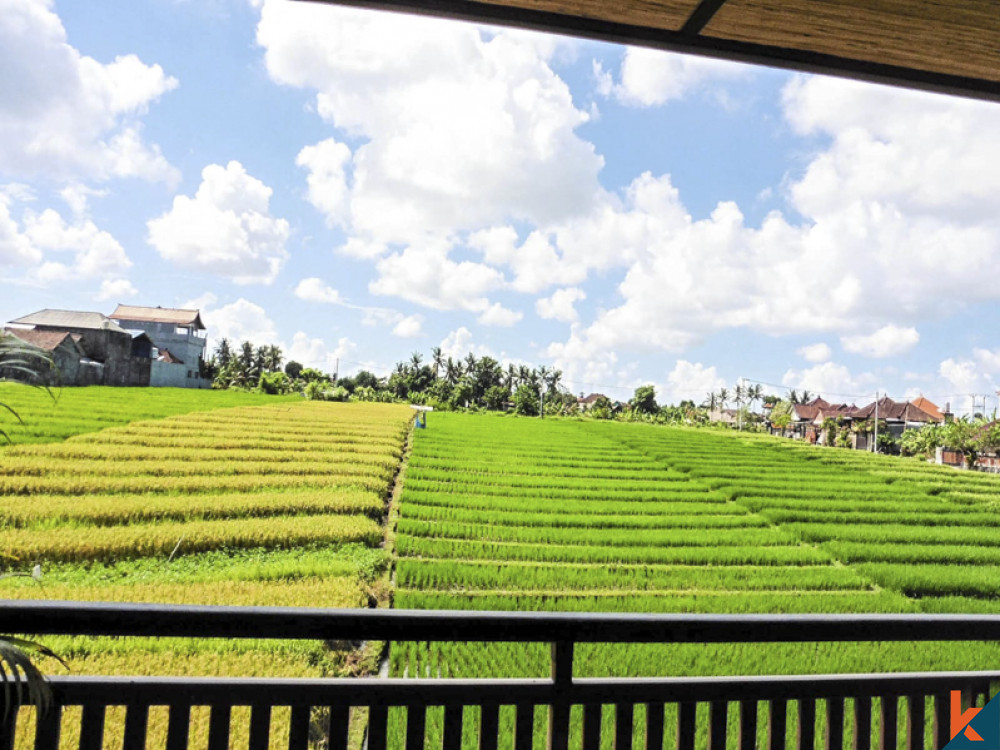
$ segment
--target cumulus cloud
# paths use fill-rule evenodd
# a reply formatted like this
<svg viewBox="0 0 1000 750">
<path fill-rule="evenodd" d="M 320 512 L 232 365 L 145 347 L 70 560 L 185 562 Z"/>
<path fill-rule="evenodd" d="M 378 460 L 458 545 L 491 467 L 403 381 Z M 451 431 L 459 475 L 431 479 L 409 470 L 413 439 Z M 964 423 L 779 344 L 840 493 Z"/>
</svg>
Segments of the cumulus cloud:
<svg viewBox="0 0 1000 750">
<path fill-rule="evenodd" d="M 877 381 L 874 375 L 870 373 L 852 374 L 848 368 L 842 365 L 829 361 L 806 369 L 788 369 L 782 378 L 782 384 L 791 389 L 809 391 L 814 395 L 818 395 L 833 401 L 854 400 L 865 401 L 869 392 L 873 395 Z"/>
<path fill-rule="evenodd" d="M 126 299 L 137 295 L 138 291 L 128 279 L 106 279 L 102 283 L 96 299 L 100 301 L 114 301 L 122 299 Z"/>
<path fill-rule="evenodd" d="M 301 280 L 294 290 L 294 295 L 300 299 L 308 301 L 336 304 L 342 302 L 340 294 L 337 290 L 331 287 L 322 280 L 316 277 L 312 277 Z"/>
<path fill-rule="evenodd" d="M 797 350 L 797 354 L 812 363 L 821 363 L 829 360 L 832 356 L 831 348 L 826 344 L 821 342 L 801 347 Z"/>
<path fill-rule="evenodd" d="M 524 317 L 522 312 L 509 309 L 498 303 L 493 303 L 477 317 L 477 322 L 483 325 L 502 327 L 510 327 L 514 325 Z"/>
<path fill-rule="evenodd" d="M 549 297 L 538 299 L 535 304 L 535 309 L 539 317 L 571 323 L 579 319 L 574 303 L 586 299 L 586 293 L 581 289 L 574 286 L 557 290 Z"/>
<path fill-rule="evenodd" d="M 683 400 L 691 400 L 697 404 L 702 402 L 708 393 L 717 391 L 727 385 L 725 379 L 720 376 L 714 366 L 706 366 L 701 363 L 693 363 L 683 359 L 678 359 L 672 371 L 668 374 L 666 383 L 658 389 L 658 402 L 666 404 L 676 404 Z"/>
<path fill-rule="evenodd" d="M 235 284 L 272 283 L 288 256 L 285 245 L 290 232 L 286 219 L 272 217 L 268 208 L 272 189 L 248 174 L 238 161 L 230 161 L 225 167 L 215 164 L 206 166 L 202 172 L 202 181 L 193 199 L 181 194 L 175 197 L 170 211 L 148 222 L 149 241 L 164 258 L 181 267 L 230 278 Z"/>
<path fill-rule="evenodd" d="M 407 244 L 426 231 L 443 234 L 497 224 L 512 219 L 542 223 L 573 213 L 593 199 L 602 160 L 573 130 L 589 118 L 574 106 L 569 89 L 548 64 L 557 44 L 549 38 L 514 31 L 485 34 L 472 25 L 399 15 L 264 0 L 256 39 L 265 51 L 266 68 L 275 82 L 315 91 L 317 113 L 334 126 L 366 141 L 351 154 L 327 141 L 299 157 L 314 183 L 333 182 L 338 199 L 319 205 L 332 221 L 339 222 L 347 209 L 354 234 Z M 346 172 L 351 173 L 349 208 L 342 198 Z"/>
<path fill-rule="evenodd" d="M 332 373 L 336 371 L 342 373 L 348 370 L 340 360 L 355 357 L 357 349 L 357 345 L 347 337 L 340 337 L 332 348 L 322 338 L 310 337 L 307 333 L 300 331 L 294 334 L 291 344 L 283 348 L 286 360 L 293 360 L 299 362 L 305 366 L 315 368 L 321 371 Z"/>
<path fill-rule="evenodd" d="M 448 334 L 441 342 L 439 346 L 445 358 L 460 359 L 471 353 L 478 357 L 486 355 L 493 356 L 492 350 L 485 346 L 474 343 L 472 331 L 462 325 Z"/>
<path fill-rule="evenodd" d="M 503 287 L 505 282 L 502 274 L 491 266 L 471 261 L 456 262 L 449 258 L 450 247 L 446 241 L 427 241 L 418 245 L 412 245 L 400 252 L 392 254 L 376 262 L 377 277 L 368 286 L 372 294 L 393 296 L 438 310 L 464 310 L 482 313 L 491 305 L 486 295 L 491 291 Z"/>
<path fill-rule="evenodd" d="M 902 355 L 910 351 L 919 341 L 920 337 L 918 331 L 913 327 L 904 328 L 889 324 L 879 329 L 871 334 L 841 337 L 841 343 L 846 351 L 868 357 L 877 358 L 883 358 Z"/>
<path fill-rule="evenodd" d="M 400 338 L 415 338 L 422 335 L 423 316 L 418 314 L 414 314 L 403 318 L 396 324 L 392 330 L 392 334 Z"/>
<path fill-rule="evenodd" d="M 141 134 L 141 119 L 151 104 L 179 84 L 158 65 L 146 65 L 134 55 L 119 56 L 108 64 L 80 54 L 68 41 L 66 32 L 50 0 L 1 0 L 0 9 L 0 96 L 5 114 L 0 120 L 0 171 L 8 175 L 41 176 L 58 180 L 90 179 L 105 180 L 114 177 L 136 177 L 176 184 L 180 174 L 165 160 L 158 147 L 144 143 Z"/>
<path fill-rule="evenodd" d="M 594 69 L 599 93 L 608 97 L 613 97 L 625 105 L 639 107 L 650 107 L 662 105 L 671 100 L 680 99 L 696 87 L 712 79 L 727 79 L 749 76 L 751 70 L 748 66 L 711 58 L 679 54 L 641 47 L 627 47 L 622 60 L 618 81 L 595 60 Z"/>
<path fill-rule="evenodd" d="M 346 145 L 329 138 L 314 145 L 303 148 L 297 157 L 296 164 L 307 169 L 309 173 L 307 179 L 308 191 L 307 195 L 309 202 L 323 213 L 331 226 L 343 226 L 348 222 L 350 209 L 347 170 L 350 164 L 352 155 L 350 150 Z"/>
<path fill-rule="evenodd" d="M 279 337 L 276 325 L 266 312 L 263 307 L 244 298 L 240 298 L 234 302 L 215 309 L 207 309 L 202 305 L 202 316 L 214 342 L 226 337 L 235 344 L 249 339 L 257 345 L 270 344 L 278 341 Z"/>
</svg>

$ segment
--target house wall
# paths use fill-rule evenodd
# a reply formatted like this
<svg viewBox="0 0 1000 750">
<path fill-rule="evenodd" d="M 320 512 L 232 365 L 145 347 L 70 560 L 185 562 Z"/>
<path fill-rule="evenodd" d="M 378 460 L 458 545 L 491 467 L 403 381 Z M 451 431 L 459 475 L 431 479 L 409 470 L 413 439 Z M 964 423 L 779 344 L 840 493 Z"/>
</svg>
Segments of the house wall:
<svg viewBox="0 0 1000 750">
<path fill-rule="evenodd" d="M 156 386 L 164 379 L 170 381 L 162 383 L 163 386 L 204 388 L 209 387 L 209 383 L 200 377 L 200 361 L 203 357 L 206 343 L 206 339 L 189 329 L 179 327 L 171 323 L 139 321 L 120 318 L 115 321 L 124 328 L 145 331 L 157 349 L 168 349 L 174 356 L 183 361 L 184 372 L 183 377 L 179 377 L 172 371 L 157 372 L 155 379 L 151 374 L 150 384 Z M 173 368 L 178 365 L 168 365 Z"/>
<path fill-rule="evenodd" d="M 80 372 L 80 355 L 76 348 L 65 339 L 56 349 L 51 352 L 54 364 L 59 374 L 60 385 L 69 386 L 77 385 Z"/>
<path fill-rule="evenodd" d="M 150 386 L 155 387 L 176 387 L 180 388 L 199 387 L 209 387 L 208 381 L 200 378 L 188 378 L 189 367 L 185 364 L 170 363 L 153 360 L 150 377 Z"/>
<path fill-rule="evenodd" d="M 86 374 L 81 376 L 78 371 L 76 379 L 80 385 L 99 384 L 113 386 L 149 386 L 151 359 L 132 356 L 133 340 L 130 334 L 109 329 L 53 328 L 38 326 L 42 330 L 62 330 L 80 334 L 80 346 L 89 358 L 103 364 L 100 381 L 94 382 L 97 372 L 92 366 Z"/>
</svg>

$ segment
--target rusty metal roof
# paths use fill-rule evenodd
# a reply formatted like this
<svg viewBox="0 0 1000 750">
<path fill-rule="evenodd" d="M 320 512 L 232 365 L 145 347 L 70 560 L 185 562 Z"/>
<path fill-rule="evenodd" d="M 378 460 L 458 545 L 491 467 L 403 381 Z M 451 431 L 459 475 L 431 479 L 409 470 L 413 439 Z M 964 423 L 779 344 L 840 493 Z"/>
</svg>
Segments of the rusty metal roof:
<svg viewBox="0 0 1000 750">
<path fill-rule="evenodd" d="M 401 11 L 534 29 L 607 41 L 641 45 L 766 65 L 848 77 L 1000 101 L 1000 9 L 996 0 L 616 0 L 313 0 L 320 2 Z"/>
</svg>

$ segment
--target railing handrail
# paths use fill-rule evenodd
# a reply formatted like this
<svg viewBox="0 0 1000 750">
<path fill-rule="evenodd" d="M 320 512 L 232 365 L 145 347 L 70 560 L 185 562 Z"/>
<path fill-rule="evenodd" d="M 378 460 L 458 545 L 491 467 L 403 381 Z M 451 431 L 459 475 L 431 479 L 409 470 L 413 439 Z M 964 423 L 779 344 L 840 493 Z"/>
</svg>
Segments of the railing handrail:
<svg viewBox="0 0 1000 750">
<path fill-rule="evenodd" d="M 468 611 L 330 609 L 274 607 L 239 607 L 26 600 L 0 600 L 0 633 L 221 638 L 350 639 L 409 641 L 681 643 L 844 642 L 887 641 L 975 641 L 1000 640 L 1000 615 L 878 614 L 762 615 L 623 614 Z"/>
</svg>

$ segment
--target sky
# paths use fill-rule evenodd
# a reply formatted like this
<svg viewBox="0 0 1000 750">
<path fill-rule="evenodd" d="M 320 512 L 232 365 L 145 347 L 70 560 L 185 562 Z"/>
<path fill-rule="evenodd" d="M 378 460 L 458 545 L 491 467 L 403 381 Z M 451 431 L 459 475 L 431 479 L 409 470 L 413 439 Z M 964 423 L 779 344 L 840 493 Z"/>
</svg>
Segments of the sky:
<svg viewBox="0 0 1000 750">
<path fill-rule="evenodd" d="M 413 352 L 489 355 L 503 361 L 560 368 L 569 390 L 626 399 L 639 384 L 654 383 L 660 403 L 694 400 L 744 379 L 776 394 L 805 389 L 836 402 L 866 404 L 879 392 L 900 400 L 921 394 L 962 413 L 976 400 L 992 412 L 1000 385 L 1000 105 L 541 34 L 287 0 L 0 1 L 0 317 L 6 322 L 43 308 L 113 311 L 117 303 L 201 309 L 210 337 L 278 344 L 289 358 L 344 376 L 365 367 L 383 376 Z"/>
</svg>

